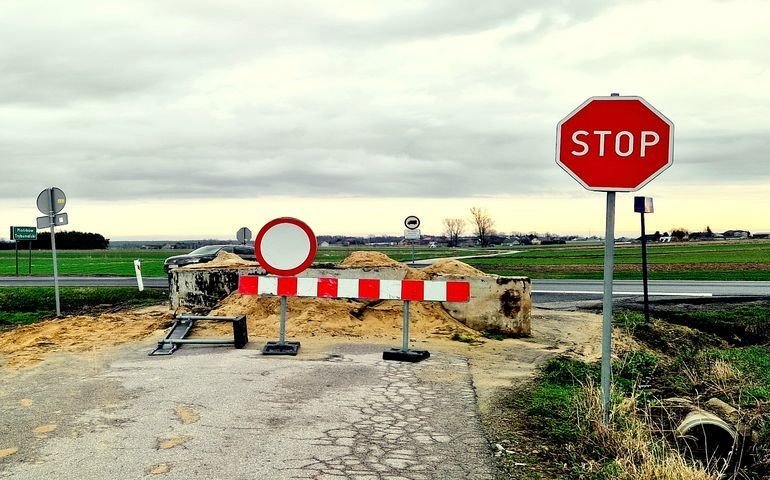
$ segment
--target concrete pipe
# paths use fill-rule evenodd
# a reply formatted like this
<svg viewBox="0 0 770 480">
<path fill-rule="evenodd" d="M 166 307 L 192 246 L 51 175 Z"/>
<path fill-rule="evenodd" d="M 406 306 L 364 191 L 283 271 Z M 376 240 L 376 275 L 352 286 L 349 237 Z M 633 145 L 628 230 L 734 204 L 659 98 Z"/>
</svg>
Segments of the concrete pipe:
<svg viewBox="0 0 770 480">
<path fill-rule="evenodd" d="M 694 410 L 688 414 L 678 427 L 675 434 L 686 443 L 694 458 L 708 462 L 718 459 L 728 459 L 738 443 L 738 435 L 734 427 L 717 416 L 702 410 Z"/>
</svg>

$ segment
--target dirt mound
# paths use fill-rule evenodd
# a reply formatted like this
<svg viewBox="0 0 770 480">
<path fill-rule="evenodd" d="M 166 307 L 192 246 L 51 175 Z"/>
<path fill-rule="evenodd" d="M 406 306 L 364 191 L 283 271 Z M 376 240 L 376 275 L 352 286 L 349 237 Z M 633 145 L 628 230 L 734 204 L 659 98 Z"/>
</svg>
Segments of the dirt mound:
<svg viewBox="0 0 770 480">
<path fill-rule="evenodd" d="M 354 251 L 338 265 L 344 267 L 358 268 L 363 267 L 406 267 L 403 264 L 392 259 L 386 255 L 380 252 L 368 251 Z"/>
<path fill-rule="evenodd" d="M 441 259 L 431 265 L 423 270 L 428 277 L 432 278 L 439 275 L 453 275 L 475 277 L 482 277 L 488 275 L 483 272 L 465 263 L 452 259 Z"/>
<path fill-rule="evenodd" d="M 401 335 L 402 321 L 402 302 L 396 301 L 367 302 L 339 299 L 302 298 L 288 298 L 287 331 L 289 336 L 317 336 L 384 337 L 393 338 Z M 210 314 L 230 316 L 246 314 L 249 334 L 260 337 L 273 337 L 277 336 L 280 313 L 280 299 L 276 297 L 243 296 L 233 292 Z M 413 335 L 422 337 L 437 336 L 451 336 L 454 332 L 477 333 L 454 319 L 437 303 L 415 303 L 410 308 L 410 331 Z M 196 336 L 228 335 L 232 328 L 228 324 L 201 322 L 196 325 Z"/>
<path fill-rule="evenodd" d="M 19 328 L 0 334 L 0 361 L 4 361 L 4 366 L 15 369 L 29 367 L 43 360 L 44 355 L 54 352 L 78 352 L 93 351 L 120 344 L 141 339 L 156 333 L 160 335 L 163 329 L 170 324 L 171 314 L 158 310 L 149 312 L 145 309 L 140 311 L 104 314 L 97 316 L 73 316 L 39 323 Z"/>
<path fill-rule="evenodd" d="M 380 252 L 368 251 L 354 251 L 337 266 L 345 268 L 365 268 L 388 267 L 404 270 L 404 279 L 425 280 L 429 279 L 428 274 L 421 269 L 417 269 L 411 268 L 404 264 L 395 260 Z"/>
<path fill-rule="evenodd" d="M 224 251 L 220 251 L 215 258 L 208 262 L 204 263 L 187 265 L 179 268 L 186 270 L 217 268 L 259 266 L 258 262 L 246 260 L 235 254 Z"/>
</svg>

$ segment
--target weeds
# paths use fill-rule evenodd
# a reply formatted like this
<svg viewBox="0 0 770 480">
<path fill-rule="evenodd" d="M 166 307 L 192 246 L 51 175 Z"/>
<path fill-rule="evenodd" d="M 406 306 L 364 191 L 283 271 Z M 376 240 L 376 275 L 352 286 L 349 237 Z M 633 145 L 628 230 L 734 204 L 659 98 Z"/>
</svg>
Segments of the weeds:
<svg viewBox="0 0 770 480">
<path fill-rule="evenodd" d="M 168 298 L 168 291 L 151 289 L 140 292 L 136 289 L 127 287 L 102 287 L 98 288 L 88 287 L 63 287 L 60 292 L 61 308 L 65 312 L 79 311 L 85 308 L 91 308 L 104 305 L 138 305 L 162 302 Z M 1 287 L 0 292 L 0 325 L 17 325 L 33 323 L 44 317 L 53 315 L 55 311 L 54 289 L 47 287 Z"/>
<path fill-rule="evenodd" d="M 477 339 L 473 336 L 458 332 L 456 332 L 452 334 L 451 340 L 469 344 L 478 343 Z"/>
</svg>

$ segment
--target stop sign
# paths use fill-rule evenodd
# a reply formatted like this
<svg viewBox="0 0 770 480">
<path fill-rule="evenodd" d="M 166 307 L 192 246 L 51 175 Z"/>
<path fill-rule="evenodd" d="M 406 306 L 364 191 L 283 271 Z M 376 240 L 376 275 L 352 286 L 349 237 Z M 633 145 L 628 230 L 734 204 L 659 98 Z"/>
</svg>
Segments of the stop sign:
<svg viewBox="0 0 770 480">
<path fill-rule="evenodd" d="M 591 97 L 560 121 L 557 127 L 557 142 L 556 163 L 587 189 L 597 191 L 637 191 L 673 163 L 673 123 L 642 98 L 633 96 L 612 96 L 607 97 Z"/>
</svg>

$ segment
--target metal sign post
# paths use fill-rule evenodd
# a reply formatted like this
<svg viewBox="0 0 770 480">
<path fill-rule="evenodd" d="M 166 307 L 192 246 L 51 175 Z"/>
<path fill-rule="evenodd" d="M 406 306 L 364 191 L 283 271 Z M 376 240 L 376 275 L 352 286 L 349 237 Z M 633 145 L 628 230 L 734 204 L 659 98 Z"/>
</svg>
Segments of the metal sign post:
<svg viewBox="0 0 770 480">
<path fill-rule="evenodd" d="M 295 218 L 287 217 L 273 219 L 263 226 L 258 233 L 255 242 L 255 255 L 261 267 L 266 271 L 274 275 L 287 276 L 298 274 L 308 268 L 314 259 L 317 249 L 317 240 L 314 233 L 307 224 Z M 285 289 L 277 289 L 273 295 L 280 296 L 281 305 L 279 331 L 279 341 L 267 341 L 262 350 L 262 355 L 297 355 L 301 344 L 297 341 L 286 341 L 287 296 L 296 296 L 297 283 L 293 283 Z M 262 277 L 267 284 L 280 285 L 281 277 Z"/>
<path fill-rule="evenodd" d="M 19 241 L 24 240 L 28 240 L 29 256 L 29 272 L 31 275 L 31 241 L 36 240 L 37 238 L 37 231 L 35 227 L 25 226 L 10 226 L 10 239 L 15 241 L 16 259 L 16 276 L 19 275 Z"/>
<path fill-rule="evenodd" d="M 645 213 L 654 213 L 652 197 L 634 197 L 634 211 L 641 214 L 641 239 L 642 261 L 643 286 L 644 304 L 644 312 L 645 322 L 649 324 L 650 320 L 648 282 L 648 272 L 647 249 L 646 238 L 645 217 Z"/>
<path fill-rule="evenodd" d="M 614 235 L 615 213 L 615 192 L 607 192 L 606 205 L 605 245 L 604 254 L 604 280 L 603 303 L 602 344 L 601 377 L 601 384 L 603 415 L 605 423 L 608 421 L 610 408 L 610 392 L 612 376 L 611 363 L 613 305 L 612 300 L 614 265 Z"/>
<path fill-rule="evenodd" d="M 51 219 L 50 228 L 50 234 L 52 250 L 53 271 L 54 279 L 56 313 L 57 317 L 61 315 L 60 298 L 58 278 L 58 267 L 55 238 L 55 225 L 53 220 L 55 214 L 52 208 L 49 215 Z"/>
<path fill-rule="evenodd" d="M 63 209 L 66 204 L 66 197 L 63 191 L 55 186 L 42 191 L 39 195 L 36 202 L 39 211 L 48 216 L 48 226 L 50 230 L 53 266 L 56 312 L 57 317 L 61 315 L 58 275 L 58 267 L 55 238 L 55 224 L 67 224 L 67 218 L 66 214 L 57 215 Z M 38 218 L 38 228 L 41 228 L 40 218 Z"/>
<path fill-rule="evenodd" d="M 404 235 L 406 240 L 410 241 L 412 247 L 411 252 L 411 263 L 414 267 L 415 259 L 415 251 L 414 240 L 420 240 L 420 234 L 419 227 L 421 223 L 420 219 L 416 215 L 411 215 L 406 217 L 404 221 L 404 225 L 407 229 Z"/>
<path fill-rule="evenodd" d="M 556 139 L 556 163 L 588 190 L 606 192 L 606 221 L 605 238 L 601 381 L 603 416 L 605 423 L 609 420 L 611 379 L 612 289 L 613 284 L 615 203 L 616 192 L 637 191 L 673 164 L 673 123 L 640 97 L 622 97 L 617 93 L 613 93 L 608 97 L 593 97 L 588 99 L 557 124 Z"/>
</svg>

